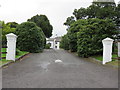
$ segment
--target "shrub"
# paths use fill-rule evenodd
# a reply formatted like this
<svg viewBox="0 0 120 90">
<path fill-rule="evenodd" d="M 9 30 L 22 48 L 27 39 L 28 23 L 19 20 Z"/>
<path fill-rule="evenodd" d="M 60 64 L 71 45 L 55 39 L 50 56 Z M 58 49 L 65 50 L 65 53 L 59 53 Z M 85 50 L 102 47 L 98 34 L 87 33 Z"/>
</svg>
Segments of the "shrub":
<svg viewBox="0 0 120 90">
<path fill-rule="evenodd" d="M 61 42 L 60 43 L 60 48 L 62 48 L 66 50 L 69 50 L 69 42 L 68 35 L 64 35 L 62 38 Z"/>
<path fill-rule="evenodd" d="M 87 20 L 79 20 L 77 21 L 72 24 L 71 23 L 70 30 L 69 28 L 67 35 L 68 33 L 69 43 L 69 48 L 71 51 L 72 52 L 76 52 L 77 50 L 77 32 L 79 32 L 81 30 L 82 26 L 87 24 Z"/>
<path fill-rule="evenodd" d="M 77 35 L 78 39 L 77 46 L 78 47 L 77 50 L 79 56 L 83 57 L 87 57 L 97 54 L 102 54 L 103 49 L 102 40 L 108 37 L 113 38 L 113 35 L 117 34 L 117 30 L 115 28 L 115 24 L 109 19 L 104 19 L 106 20 L 100 19 L 88 19 L 88 25 L 83 26 L 81 30 L 79 31 Z"/>
<path fill-rule="evenodd" d="M 46 44 L 45 49 L 50 49 L 50 44 Z"/>
<path fill-rule="evenodd" d="M 10 25 L 6 24 L 3 22 L 1 22 L 2 30 L 1 28 L 2 32 L 2 47 L 6 47 L 7 42 L 6 38 L 6 34 L 13 33 L 15 32 L 15 28 L 11 28 Z"/>
<path fill-rule="evenodd" d="M 22 51 L 25 51 L 33 53 L 41 52 L 44 48 L 45 37 L 43 32 L 42 32 L 41 28 L 37 27 L 35 23 L 31 22 L 25 22 L 17 26 L 15 33 L 18 37 L 17 40 L 17 48 Z"/>
</svg>

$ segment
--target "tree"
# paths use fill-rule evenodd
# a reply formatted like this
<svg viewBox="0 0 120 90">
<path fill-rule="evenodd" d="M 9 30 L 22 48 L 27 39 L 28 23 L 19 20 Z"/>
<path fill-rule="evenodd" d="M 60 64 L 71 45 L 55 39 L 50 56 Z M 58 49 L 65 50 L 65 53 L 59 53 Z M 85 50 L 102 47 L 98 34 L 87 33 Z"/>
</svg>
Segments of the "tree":
<svg viewBox="0 0 120 90">
<path fill-rule="evenodd" d="M 6 47 L 7 43 L 6 36 L 6 34 L 13 33 L 14 33 L 16 28 L 11 28 L 9 24 L 4 24 L 6 23 L 2 22 L 2 46 L 5 47 Z"/>
<path fill-rule="evenodd" d="M 60 43 L 60 47 L 66 50 L 69 50 L 69 39 L 67 34 L 63 36 L 61 42 Z"/>
<path fill-rule="evenodd" d="M 44 48 L 45 37 L 43 32 L 41 28 L 37 27 L 35 23 L 31 22 L 25 22 L 21 24 L 16 28 L 15 34 L 18 36 L 17 41 L 17 47 L 19 50 L 26 51 L 33 53 L 41 52 Z"/>
<path fill-rule="evenodd" d="M 117 36 L 116 34 L 116 39 L 119 39 L 120 41 L 120 5 L 119 3 L 115 10 L 115 18 L 116 26 L 118 27 L 116 27 L 119 33 L 118 34 Z"/>
<path fill-rule="evenodd" d="M 88 24 L 81 27 L 83 28 L 77 33 L 77 40 L 78 38 L 77 45 L 77 51 L 79 56 L 83 57 L 87 57 L 98 54 L 102 54 L 103 50 L 102 40 L 108 37 L 113 38 L 114 40 L 114 35 L 118 34 L 117 29 L 116 31 L 116 26 L 114 22 L 112 20 L 108 19 L 102 20 L 104 19 L 89 19 L 87 20 Z"/>
<path fill-rule="evenodd" d="M 87 12 L 85 8 L 81 8 L 77 10 L 76 8 L 73 13 L 73 14 L 76 18 L 76 20 L 81 19 L 85 19 L 87 15 Z"/>
<path fill-rule="evenodd" d="M 73 13 L 73 14 L 76 18 L 77 20 L 80 19 L 95 18 L 103 19 L 107 18 L 112 19 L 114 20 L 115 16 L 115 10 L 116 6 L 115 3 L 111 3 L 105 2 L 106 3 L 100 2 L 95 2 L 87 8 L 81 8 L 77 10 L 76 8 Z"/>
<path fill-rule="evenodd" d="M 47 16 L 43 15 L 35 15 L 37 16 L 33 16 L 30 20 L 29 18 L 28 21 L 36 23 L 36 25 L 42 29 L 46 37 L 48 38 L 52 36 L 52 32 L 53 28 L 48 19 Z"/>
<path fill-rule="evenodd" d="M 69 43 L 69 48 L 71 51 L 72 52 L 76 52 L 77 50 L 77 33 L 81 30 L 82 26 L 87 24 L 86 20 L 79 20 L 77 21 L 72 24 L 71 23 L 70 30 L 69 28 L 67 35 L 68 33 Z"/>
<path fill-rule="evenodd" d="M 11 28 L 16 28 L 18 25 L 18 23 L 14 22 L 9 22 L 5 24 L 9 25 Z"/>
<path fill-rule="evenodd" d="M 64 25 L 68 26 L 67 30 L 69 30 L 70 26 L 74 21 L 75 23 L 74 17 L 72 16 L 70 18 L 69 16 L 64 24 Z"/>
</svg>

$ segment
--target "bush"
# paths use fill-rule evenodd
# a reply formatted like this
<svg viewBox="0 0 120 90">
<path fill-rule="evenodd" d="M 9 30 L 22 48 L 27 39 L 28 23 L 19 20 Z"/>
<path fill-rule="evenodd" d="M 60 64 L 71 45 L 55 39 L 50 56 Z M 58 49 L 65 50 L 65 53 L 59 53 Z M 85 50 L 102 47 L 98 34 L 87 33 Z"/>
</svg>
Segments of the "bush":
<svg viewBox="0 0 120 90">
<path fill-rule="evenodd" d="M 45 49 L 50 49 L 50 44 L 46 44 Z"/>
<path fill-rule="evenodd" d="M 72 24 L 71 23 L 70 30 L 69 28 L 67 35 L 68 33 L 69 43 L 69 48 L 71 51 L 72 52 L 76 52 L 77 50 L 77 34 L 81 29 L 83 26 L 84 25 L 88 24 L 87 23 L 87 20 L 79 20 L 77 21 Z"/>
<path fill-rule="evenodd" d="M 60 43 L 60 48 L 62 48 L 66 50 L 69 50 L 69 42 L 68 35 L 64 35 L 62 38 L 61 42 Z"/>
<path fill-rule="evenodd" d="M 11 28 L 10 25 L 6 24 L 3 22 L 1 22 L 2 28 L 2 47 L 6 47 L 7 43 L 6 35 L 10 33 L 14 33 L 15 32 L 15 28 Z"/>
<path fill-rule="evenodd" d="M 104 19 L 106 20 L 100 19 L 88 19 L 88 25 L 83 26 L 81 30 L 79 31 L 77 35 L 78 39 L 77 46 L 78 47 L 77 50 L 79 56 L 83 57 L 87 57 L 98 54 L 102 54 L 103 50 L 102 40 L 108 37 L 113 38 L 113 35 L 117 34 L 117 30 L 115 28 L 115 24 L 109 19 Z"/>
<path fill-rule="evenodd" d="M 20 50 L 18 49 L 16 49 L 16 55 L 19 55 Z"/>
<path fill-rule="evenodd" d="M 41 52 L 44 48 L 45 37 L 43 32 L 42 32 L 41 28 L 37 27 L 35 23 L 31 22 L 25 22 L 17 26 L 15 33 L 18 37 L 17 40 L 17 48 L 22 51 L 25 51 L 33 53 Z"/>
</svg>

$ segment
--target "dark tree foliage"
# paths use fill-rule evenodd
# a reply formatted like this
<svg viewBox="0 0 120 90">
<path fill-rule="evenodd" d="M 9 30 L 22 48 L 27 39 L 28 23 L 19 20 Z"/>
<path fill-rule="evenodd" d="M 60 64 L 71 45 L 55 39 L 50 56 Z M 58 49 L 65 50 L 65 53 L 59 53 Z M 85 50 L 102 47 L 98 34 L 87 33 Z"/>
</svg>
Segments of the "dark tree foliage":
<svg viewBox="0 0 120 90">
<path fill-rule="evenodd" d="M 74 17 L 72 15 L 70 18 L 69 16 L 64 24 L 65 25 L 70 26 L 70 23 L 71 25 L 74 21 L 75 23 Z"/>
<path fill-rule="evenodd" d="M 87 10 L 85 8 L 81 8 L 77 10 L 76 8 L 73 13 L 73 14 L 76 18 L 76 20 L 81 19 L 85 19 L 87 15 Z"/>
<path fill-rule="evenodd" d="M 114 39 L 119 38 L 120 34 L 120 5 L 116 6 L 116 4 L 115 3 L 107 2 L 92 2 L 94 3 L 87 8 L 74 9 L 73 16 L 70 16 L 75 18 L 69 19 L 70 18 L 69 16 L 64 24 L 65 25 L 69 27 L 67 35 L 69 40 L 69 49 L 74 52 L 76 52 L 77 51 L 79 56 L 84 57 L 88 57 L 92 55 L 99 54 L 103 53 L 102 52 L 102 40 L 107 37 L 114 38 Z M 70 24 L 68 23 L 71 22 Z M 75 22 L 72 22 L 73 21 Z"/>
<path fill-rule="evenodd" d="M 6 34 L 13 33 L 14 33 L 16 28 L 11 27 L 10 24 L 6 24 L 3 22 L 1 22 L 1 27 L 2 39 L 2 46 L 5 47 L 6 47 L 7 43 L 6 36 Z"/>
<path fill-rule="evenodd" d="M 69 16 L 67 19 L 65 23 L 67 23 L 81 19 L 85 19 L 94 18 L 104 19 L 108 18 L 114 20 L 112 21 L 116 21 L 115 17 L 116 18 L 117 11 L 116 10 L 116 4 L 111 2 L 92 2 L 94 3 L 87 8 L 85 8 L 75 9 L 73 13 L 74 16 L 70 16 L 72 17 L 76 17 L 74 19 L 68 20 Z M 71 25 L 67 24 L 63 24 L 69 27 Z"/>
<path fill-rule="evenodd" d="M 9 25 L 11 28 L 16 28 L 19 24 L 15 22 L 9 22 L 5 24 Z"/>
<path fill-rule="evenodd" d="M 18 36 L 17 41 L 17 47 L 19 50 L 26 51 L 33 53 L 41 52 L 44 48 L 45 37 L 43 32 L 42 29 L 37 26 L 36 25 L 35 23 L 31 22 L 25 22 L 19 25 L 18 26 L 16 29 L 15 34 Z"/>
<path fill-rule="evenodd" d="M 89 56 L 102 54 L 103 50 L 102 52 L 103 49 L 102 40 L 108 37 L 113 38 L 114 40 L 114 35 L 118 34 L 117 29 L 116 31 L 116 26 L 114 22 L 112 20 L 108 19 L 102 20 L 104 19 L 89 19 L 87 20 L 88 24 L 81 27 L 83 28 L 77 33 L 77 40 L 78 38 L 77 45 L 77 51 L 79 56 L 84 57 L 89 57 Z"/>
<path fill-rule="evenodd" d="M 47 16 L 43 15 L 35 15 L 37 16 L 33 16 L 30 20 L 29 18 L 28 21 L 36 23 L 36 25 L 42 29 L 46 37 L 48 38 L 52 36 L 52 32 L 53 28 L 48 19 Z"/>
<path fill-rule="evenodd" d="M 61 41 L 60 44 L 60 48 L 62 48 L 66 50 L 69 50 L 69 39 L 67 34 L 63 36 Z"/>
<path fill-rule="evenodd" d="M 116 8 L 116 20 L 115 20 L 117 25 L 117 29 L 119 32 L 118 37 L 117 35 L 117 39 L 120 39 L 120 3 Z"/>
<path fill-rule="evenodd" d="M 107 18 L 112 19 L 114 20 L 115 16 L 115 10 L 116 6 L 115 3 L 109 3 L 103 2 L 105 3 L 100 2 L 96 2 L 95 4 L 95 2 L 87 8 L 85 9 L 86 8 L 81 8 L 77 10 L 76 8 L 73 13 L 73 14 L 76 18 L 77 20 L 80 19 L 94 18 L 105 19 Z"/>
<path fill-rule="evenodd" d="M 77 50 L 77 32 L 79 32 L 80 31 L 82 26 L 84 25 L 88 25 L 87 24 L 86 20 L 79 20 L 77 21 L 72 24 L 71 23 L 70 30 L 69 28 L 67 35 L 68 33 L 69 43 L 69 48 L 71 51 L 72 52 L 76 52 Z"/>
</svg>

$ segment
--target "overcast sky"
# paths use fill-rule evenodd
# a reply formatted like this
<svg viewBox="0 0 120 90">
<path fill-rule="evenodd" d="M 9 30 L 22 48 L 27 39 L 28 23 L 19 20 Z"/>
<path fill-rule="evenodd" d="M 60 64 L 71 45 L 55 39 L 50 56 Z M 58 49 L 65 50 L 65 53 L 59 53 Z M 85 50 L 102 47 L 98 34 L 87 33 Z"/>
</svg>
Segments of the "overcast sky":
<svg viewBox="0 0 120 90">
<path fill-rule="evenodd" d="M 67 17 L 71 16 L 74 10 L 75 9 L 79 9 L 81 7 L 85 7 L 85 8 L 92 4 L 91 2 L 94 0 L 0 0 L 0 20 L 7 22 L 12 22 L 14 21 L 18 23 L 26 22 L 27 20 L 28 19 L 38 14 L 40 15 L 41 14 L 46 15 L 50 21 L 50 22 L 53 27 L 53 36 L 55 36 L 57 34 L 59 36 L 66 34 L 66 29 L 67 27 L 62 24 L 66 21 Z M 117 4 L 119 0 L 115 0 L 115 1 Z"/>
</svg>

